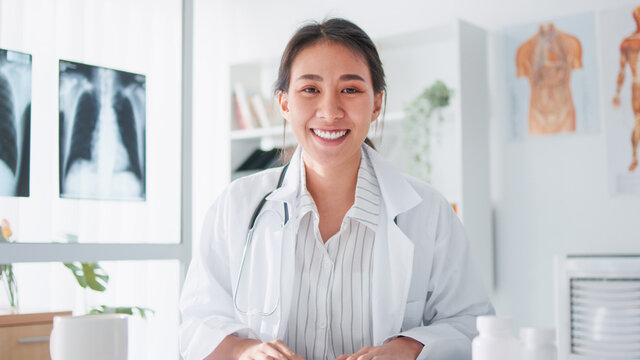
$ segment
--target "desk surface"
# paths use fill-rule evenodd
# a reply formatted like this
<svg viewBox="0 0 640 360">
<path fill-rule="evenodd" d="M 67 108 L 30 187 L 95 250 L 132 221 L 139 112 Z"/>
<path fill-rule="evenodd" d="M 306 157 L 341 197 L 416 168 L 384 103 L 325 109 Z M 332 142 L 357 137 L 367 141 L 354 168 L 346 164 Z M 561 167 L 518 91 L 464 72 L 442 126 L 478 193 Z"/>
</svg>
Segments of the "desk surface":
<svg viewBox="0 0 640 360">
<path fill-rule="evenodd" d="M 10 313 L 0 313 L 0 326 L 25 325 L 29 324 L 52 323 L 54 316 L 68 316 L 72 314 L 70 311 L 64 311 L 60 312 L 31 313 L 20 313 L 16 314 Z"/>
</svg>

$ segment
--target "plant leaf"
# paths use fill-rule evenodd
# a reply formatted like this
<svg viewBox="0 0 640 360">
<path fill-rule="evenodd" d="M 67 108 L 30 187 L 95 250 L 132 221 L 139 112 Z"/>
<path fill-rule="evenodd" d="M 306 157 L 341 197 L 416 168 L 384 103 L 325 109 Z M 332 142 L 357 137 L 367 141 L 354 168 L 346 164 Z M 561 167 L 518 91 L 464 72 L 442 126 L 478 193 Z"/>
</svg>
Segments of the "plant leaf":
<svg viewBox="0 0 640 360">
<path fill-rule="evenodd" d="M 106 285 L 108 284 L 109 278 L 108 274 L 96 263 L 82 263 L 82 268 L 87 286 L 96 291 L 102 292 L 106 290 Z"/>
<path fill-rule="evenodd" d="M 155 311 L 152 309 L 141 307 L 136 306 L 132 307 L 112 307 L 104 305 L 100 305 L 100 306 L 91 310 L 89 314 L 123 314 L 134 315 L 134 313 L 138 315 L 143 319 L 147 318 L 148 314 L 155 314 Z"/>
<path fill-rule="evenodd" d="M 73 263 L 63 263 L 65 267 L 69 268 L 76 279 L 78 283 L 82 288 L 86 288 L 87 287 L 87 283 L 85 279 L 84 273 L 81 267 L 77 266 Z"/>
</svg>

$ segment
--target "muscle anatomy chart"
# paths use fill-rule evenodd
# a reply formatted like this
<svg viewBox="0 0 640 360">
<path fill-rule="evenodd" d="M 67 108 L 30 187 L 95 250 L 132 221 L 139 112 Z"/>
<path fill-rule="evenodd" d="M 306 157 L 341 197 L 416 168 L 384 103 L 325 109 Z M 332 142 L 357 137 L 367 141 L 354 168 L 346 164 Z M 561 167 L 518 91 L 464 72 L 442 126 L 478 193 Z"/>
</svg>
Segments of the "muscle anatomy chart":
<svg viewBox="0 0 640 360">
<path fill-rule="evenodd" d="M 606 134 L 608 178 L 609 187 L 611 195 L 640 195 L 640 170 L 638 166 L 639 161 L 640 133 L 640 7 L 634 6 L 628 6 L 622 8 L 605 11 L 601 14 L 602 44 L 601 59 L 603 75 L 603 93 L 605 94 L 604 123 L 607 129 Z"/>
</svg>

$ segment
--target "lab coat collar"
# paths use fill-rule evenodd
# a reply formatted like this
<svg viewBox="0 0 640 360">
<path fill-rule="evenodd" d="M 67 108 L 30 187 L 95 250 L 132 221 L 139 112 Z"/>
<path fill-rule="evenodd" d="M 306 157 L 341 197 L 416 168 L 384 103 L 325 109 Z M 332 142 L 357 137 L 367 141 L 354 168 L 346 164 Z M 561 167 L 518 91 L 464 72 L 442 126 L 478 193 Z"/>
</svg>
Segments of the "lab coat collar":
<svg viewBox="0 0 640 360">
<path fill-rule="evenodd" d="M 365 144 L 363 144 L 364 149 L 368 155 L 377 178 L 380 189 L 387 210 L 387 214 L 392 220 L 398 215 L 416 206 L 422 199 L 399 171 L 372 148 Z M 299 168 L 303 166 L 302 157 L 302 151 L 299 145 L 295 151 L 291 159 L 290 164 L 284 179 L 283 186 L 273 191 L 266 200 L 284 201 L 292 205 L 300 187 Z"/>
<path fill-rule="evenodd" d="M 283 181 L 283 185 L 279 188 L 276 189 L 265 199 L 270 200 L 287 202 L 291 208 L 297 194 L 300 186 L 299 172 L 300 167 L 303 166 L 302 162 L 301 151 L 302 151 L 299 145 L 292 156 Z"/>
<path fill-rule="evenodd" d="M 386 209 L 387 216 L 392 219 L 418 205 L 422 200 L 420 196 L 407 181 L 404 177 L 401 172 L 386 160 L 376 151 L 369 146 L 365 144 L 363 146 L 369 157 L 376 175 Z"/>
</svg>

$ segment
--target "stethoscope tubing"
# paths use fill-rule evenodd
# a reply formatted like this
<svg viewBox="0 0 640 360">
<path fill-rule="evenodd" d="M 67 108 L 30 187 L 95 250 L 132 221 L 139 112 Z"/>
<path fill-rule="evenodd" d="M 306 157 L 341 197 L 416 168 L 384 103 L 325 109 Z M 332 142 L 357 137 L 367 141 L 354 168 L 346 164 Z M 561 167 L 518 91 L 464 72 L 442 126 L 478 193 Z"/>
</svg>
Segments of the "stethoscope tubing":
<svg viewBox="0 0 640 360">
<path fill-rule="evenodd" d="M 233 301 L 236 311 L 244 315 L 259 315 L 263 317 L 267 317 L 275 313 L 279 305 L 280 300 L 279 298 L 274 308 L 270 312 L 255 311 L 249 310 L 245 311 L 239 308 L 237 300 L 238 298 L 238 292 L 245 264 L 247 254 L 251 246 L 253 239 L 253 235 L 255 230 L 255 226 L 266 201 L 268 196 L 274 191 L 282 186 L 289 164 L 286 164 L 283 168 L 280 175 L 276 188 L 268 193 L 263 197 L 254 211 L 250 220 L 249 227 L 246 239 L 239 271 L 233 297 Z M 284 206 L 284 219 L 282 224 L 283 228 L 289 219 L 288 204 L 285 201 Z"/>
</svg>

